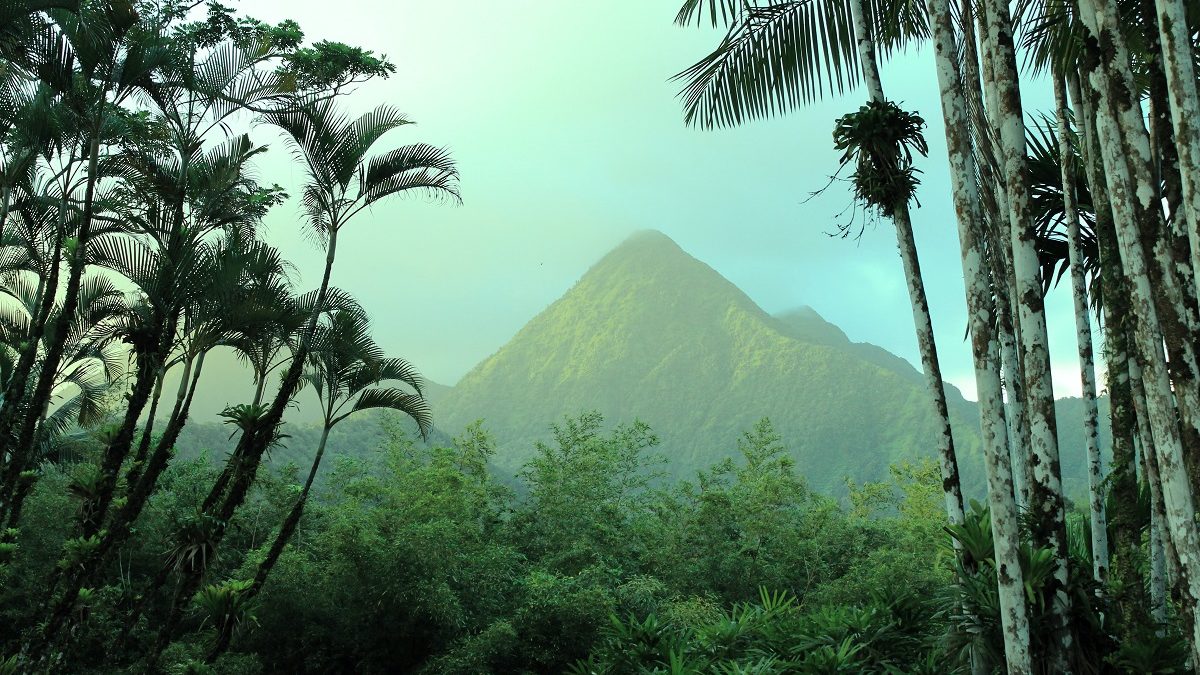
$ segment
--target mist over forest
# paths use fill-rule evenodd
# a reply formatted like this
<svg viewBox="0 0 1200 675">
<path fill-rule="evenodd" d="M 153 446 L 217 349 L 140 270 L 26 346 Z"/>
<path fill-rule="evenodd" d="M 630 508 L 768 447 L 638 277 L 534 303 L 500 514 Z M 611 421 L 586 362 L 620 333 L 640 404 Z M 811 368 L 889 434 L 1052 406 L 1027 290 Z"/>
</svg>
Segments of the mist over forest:
<svg viewBox="0 0 1200 675">
<path fill-rule="evenodd" d="M 925 0 L 677 0 L 677 7 L 603 3 L 236 2 L 164 0 L 0 0 L 0 673 L 339 674 L 1008 674 L 1200 673 L 1200 126 L 1200 10 L 1181 0 Z"/>
</svg>

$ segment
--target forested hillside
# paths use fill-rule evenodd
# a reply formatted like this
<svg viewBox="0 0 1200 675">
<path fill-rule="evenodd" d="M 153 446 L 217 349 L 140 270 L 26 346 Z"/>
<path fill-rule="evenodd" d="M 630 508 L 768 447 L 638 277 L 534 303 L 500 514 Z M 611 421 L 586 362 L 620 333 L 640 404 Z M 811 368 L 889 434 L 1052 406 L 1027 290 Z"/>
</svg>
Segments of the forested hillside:
<svg viewBox="0 0 1200 675">
<path fill-rule="evenodd" d="M 637 234 L 602 258 L 561 298 L 527 324 L 510 342 L 475 368 L 433 405 L 436 425 L 455 431 L 480 418 L 498 441 L 497 467 L 509 475 L 528 458 L 534 440 L 561 417 L 595 409 L 614 422 L 644 421 L 656 430 L 671 475 L 685 478 L 726 456 L 739 434 L 761 415 L 773 419 L 799 470 L 814 488 L 827 493 L 841 492 L 844 480 L 883 480 L 893 462 L 935 457 L 936 418 L 924 390 L 923 377 L 910 363 L 877 346 L 853 342 L 809 307 L 773 318 L 715 270 L 687 254 L 661 232 L 648 231 Z M 970 493 L 981 497 L 984 487 L 977 407 L 947 384 L 958 458 Z M 1080 406 L 1062 403 L 1063 473 L 1069 494 L 1082 497 L 1088 488 Z"/>
<path fill-rule="evenodd" d="M 416 46 L 395 62 L 371 48 L 308 35 L 296 21 L 210 0 L 0 0 L 0 674 L 256 675 L 262 673 L 672 675 L 1091 675 L 1200 673 L 1200 58 L 1200 11 L 1182 0 L 973 1 L 683 0 L 674 22 L 715 32 L 716 43 L 675 76 L 684 124 L 711 131 L 799 111 L 827 97 L 865 96 L 844 115 L 772 127 L 769 147 L 742 148 L 740 135 L 660 145 L 662 118 L 628 143 L 624 126 L 662 112 L 664 102 L 629 104 L 634 88 L 663 93 L 659 58 L 667 45 L 643 3 L 319 3 L 319 18 Z M 844 240 L 894 234 L 908 305 L 916 362 L 855 342 L 808 307 L 775 316 L 657 230 L 631 236 L 451 388 L 430 383 L 398 352 L 455 293 L 482 305 L 515 302 L 497 273 L 476 285 L 463 270 L 557 243 L 524 220 L 536 205 L 562 241 L 565 222 L 640 222 L 741 236 L 768 196 L 799 202 L 793 175 L 825 156 L 826 195 L 849 198 L 834 227 Z M 464 135 L 462 177 L 492 183 L 490 208 L 457 221 L 424 218 L 442 206 L 464 206 L 457 152 L 411 138 L 413 120 L 395 104 L 417 93 L 458 98 L 442 112 L 488 139 L 524 133 L 504 151 Z M 944 145 L 925 138 L 930 122 L 885 95 L 880 59 L 903 61 L 889 76 L 914 74 L 940 112 Z M 973 366 L 977 404 L 942 380 L 949 350 Z M 964 317 L 966 339 L 934 334 L 935 313 Z M 1055 371 L 1078 373 L 1080 398 L 1056 400 Z M 803 264 L 765 236 L 755 259 Z M 1074 325 L 1068 354 L 1050 337 L 1063 320 Z M 929 217 L 917 197 L 950 186 Z M 775 213 L 777 232 L 797 235 L 794 214 Z M 477 32 L 454 47 L 446 38 L 471 24 Z M 402 196 L 429 202 L 414 219 Z M 454 250 L 431 254 L 431 231 Z M 441 332 L 432 352 L 459 348 Z M 944 285 L 927 293 L 930 262 Z M 1054 101 L 1041 116 L 1024 101 Z M 293 238 L 267 232 L 276 220 Z"/>
</svg>

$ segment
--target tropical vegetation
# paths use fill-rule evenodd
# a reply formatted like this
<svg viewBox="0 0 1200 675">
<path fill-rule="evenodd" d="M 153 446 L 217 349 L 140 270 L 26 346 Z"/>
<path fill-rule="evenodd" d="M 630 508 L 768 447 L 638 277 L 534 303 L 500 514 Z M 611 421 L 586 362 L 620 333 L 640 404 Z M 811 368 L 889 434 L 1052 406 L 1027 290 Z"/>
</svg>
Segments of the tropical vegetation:
<svg viewBox="0 0 1200 675">
<path fill-rule="evenodd" d="M 435 430 L 423 380 L 413 365 L 380 350 L 361 304 L 335 285 L 338 241 L 367 231 L 371 206 L 403 195 L 458 202 L 459 170 L 447 149 L 392 142 L 412 121 L 388 103 L 351 116 L 344 101 L 359 84 L 396 73 L 389 59 L 357 45 L 309 40 L 296 22 L 265 23 L 218 3 L 186 0 L 3 0 L 0 12 L 0 672 L 859 673 L 1174 673 L 1200 668 L 1200 360 L 1200 101 L 1196 73 L 1200 12 L 1182 0 L 929 0 L 919 3 L 849 0 L 684 0 L 677 23 L 725 29 L 718 47 L 680 75 L 685 122 L 705 127 L 750 123 L 864 85 L 866 101 L 829 125 L 860 212 L 895 229 L 921 357 L 920 406 L 935 423 L 926 457 L 892 464 L 889 481 L 848 481 L 837 498 L 811 486 L 768 419 L 750 424 L 720 459 L 668 475 L 651 425 L 576 410 L 526 440 L 513 483 L 495 476 L 496 442 L 479 422 L 449 441 Z M 926 119 L 886 98 L 880 61 L 928 42 L 939 89 L 979 404 L 977 447 L 985 468 L 977 490 L 963 482 L 962 424 L 943 382 L 914 234 Z M 1066 492 L 1043 299 L 1065 277 L 1075 303 L 1088 494 L 1076 504 Z M 285 256 L 262 239 L 262 219 L 290 197 L 255 171 L 270 132 L 301 169 L 300 220 L 327 254 L 317 288 L 297 287 Z M 177 456 L 207 359 L 217 349 L 236 353 L 254 377 L 254 397 L 221 412 L 233 445 L 226 454 Z M 734 338 L 803 356 L 792 329 L 734 293 L 695 309 L 720 314 Z M 304 466 L 272 464 L 272 450 L 295 443 L 283 415 L 301 393 L 318 398 L 321 424 Z M 326 457 L 335 427 L 366 414 L 389 421 L 375 458 Z M 1099 325 L 1112 437 L 1102 442 L 1092 322 Z M 1047 87 L 1056 105 L 1039 117 L 1021 106 L 1029 87 Z M 830 348 L 818 353 L 866 373 L 889 373 L 866 358 Z M 622 326 L 551 325 L 588 335 Z"/>
</svg>

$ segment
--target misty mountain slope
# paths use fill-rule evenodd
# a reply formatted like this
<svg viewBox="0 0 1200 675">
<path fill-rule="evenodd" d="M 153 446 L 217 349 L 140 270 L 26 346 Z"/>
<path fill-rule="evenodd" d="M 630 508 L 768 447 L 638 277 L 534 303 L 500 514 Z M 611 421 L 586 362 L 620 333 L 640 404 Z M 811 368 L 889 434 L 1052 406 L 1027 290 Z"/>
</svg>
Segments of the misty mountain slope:
<svg viewBox="0 0 1200 675">
<path fill-rule="evenodd" d="M 690 256 L 662 233 L 640 232 L 593 266 L 569 292 L 532 320 L 506 345 L 467 374 L 434 408 L 440 428 L 455 430 L 480 417 L 501 443 L 496 463 L 504 470 L 514 471 L 531 454 L 534 441 L 546 437 L 549 425 L 565 415 L 595 408 L 613 422 L 642 419 L 655 429 L 672 473 L 684 476 L 734 453 L 737 437 L 760 417 L 770 417 L 814 488 L 835 489 L 846 475 L 858 480 L 881 478 L 892 461 L 933 452 L 936 428 L 919 375 L 899 357 L 891 361 L 848 342 L 839 330 L 817 317 L 771 317 L 728 280 Z M 979 464 L 977 422 L 956 408 L 958 438 L 964 463 Z"/>
<path fill-rule="evenodd" d="M 923 387 L 925 383 L 924 375 L 906 360 L 876 345 L 865 343 L 851 342 L 842 330 L 822 317 L 811 307 L 803 306 L 774 316 L 781 326 L 781 332 L 804 342 L 827 345 L 847 352 L 890 371 Z M 974 414 L 974 404 L 966 400 L 955 386 L 945 383 L 948 404 L 952 409 L 958 407 L 963 414 Z"/>
</svg>

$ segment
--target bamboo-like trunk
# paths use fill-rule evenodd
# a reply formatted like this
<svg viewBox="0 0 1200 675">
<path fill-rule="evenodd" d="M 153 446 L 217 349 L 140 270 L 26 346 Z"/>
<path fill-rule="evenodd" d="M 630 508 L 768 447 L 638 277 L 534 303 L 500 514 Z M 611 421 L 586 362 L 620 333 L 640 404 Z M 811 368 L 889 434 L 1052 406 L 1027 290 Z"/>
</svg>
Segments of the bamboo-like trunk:
<svg viewBox="0 0 1200 675">
<path fill-rule="evenodd" d="M 1136 362 L 1131 360 L 1128 365 L 1137 419 L 1138 436 L 1141 440 L 1139 453 L 1141 464 L 1150 495 L 1150 537 L 1149 546 L 1151 574 L 1149 587 L 1150 601 L 1150 616 L 1159 631 L 1167 622 L 1167 600 L 1166 595 L 1167 581 L 1166 562 L 1169 557 L 1173 561 L 1178 560 L 1166 531 L 1166 515 L 1157 463 L 1147 414 L 1144 389 L 1141 383 L 1141 369 Z"/>
<path fill-rule="evenodd" d="M 1098 581 L 1106 581 L 1109 567 L 1109 549 L 1105 508 L 1105 487 L 1098 435 L 1098 416 L 1097 393 L 1088 297 L 1084 273 L 1079 217 L 1074 189 L 1076 182 L 1074 151 L 1070 139 L 1070 119 L 1065 81 L 1062 76 L 1056 74 L 1053 79 L 1058 131 L 1058 143 L 1064 200 L 1064 212 L 1068 233 L 1068 251 L 1081 379 L 1081 388 L 1084 405 L 1084 431 L 1089 480 L 1089 498 L 1094 577 Z"/>
<path fill-rule="evenodd" d="M 144 464 L 152 441 L 155 420 L 162 394 L 162 390 L 165 376 L 170 367 L 166 366 L 159 369 L 151 400 L 151 404 L 144 423 L 138 443 L 138 447 L 126 476 L 126 490 L 131 489 L 137 482 L 144 468 Z"/>
<path fill-rule="evenodd" d="M 942 375 L 934 338 L 932 323 L 907 205 L 896 209 L 894 220 L 899 249 L 905 272 L 926 384 L 931 400 L 936 421 L 939 425 L 938 442 L 938 454 L 941 468 L 943 499 L 949 523 L 954 526 L 964 523 L 964 509 L 959 470 Z"/>
<path fill-rule="evenodd" d="M 1153 186 L 1161 186 L 1158 198 L 1151 202 L 1152 214 L 1146 226 L 1158 228 L 1155 247 L 1165 255 L 1162 274 L 1171 276 L 1172 285 L 1178 287 L 1180 306 L 1172 307 L 1188 324 L 1184 338 L 1170 341 L 1167 347 L 1168 360 L 1172 362 L 1172 380 L 1177 393 L 1177 402 L 1184 423 L 1181 427 L 1183 448 L 1194 490 L 1200 490 L 1200 392 L 1197 371 L 1182 366 L 1196 360 L 1194 338 L 1200 331 L 1200 306 L 1197 302 L 1195 270 L 1193 255 L 1195 248 L 1191 233 L 1195 231 L 1186 205 L 1192 195 L 1185 192 L 1181 153 L 1188 150 L 1177 143 L 1171 120 L 1171 108 L 1168 75 L 1164 66 L 1162 34 L 1151 29 L 1146 35 L 1143 69 L 1148 86 L 1148 96 L 1145 103 L 1149 140 L 1150 162 L 1149 173 Z M 1154 24 L 1156 13 L 1154 0 L 1140 0 L 1141 15 L 1148 24 Z M 1160 300 L 1160 315 L 1165 312 Z"/>
<path fill-rule="evenodd" d="M 1002 630 L 1008 674 L 1028 675 L 1033 667 L 1030 651 L 1029 613 L 1024 594 L 1024 581 L 1019 558 L 1020 538 L 1010 462 L 1000 370 L 996 357 L 998 346 L 992 327 L 991 290 L 979 238 L 978 195 L 971 146 L 967 105 L 955 57 L 958 52 L 950 6 L 946 0 L 925 0 L 932 31 L 937 75 L 940 91 L 955 211 L 957 219 L 971 333 L 972 352 L 978 391 L 993 535 Z"/>
</svg>

